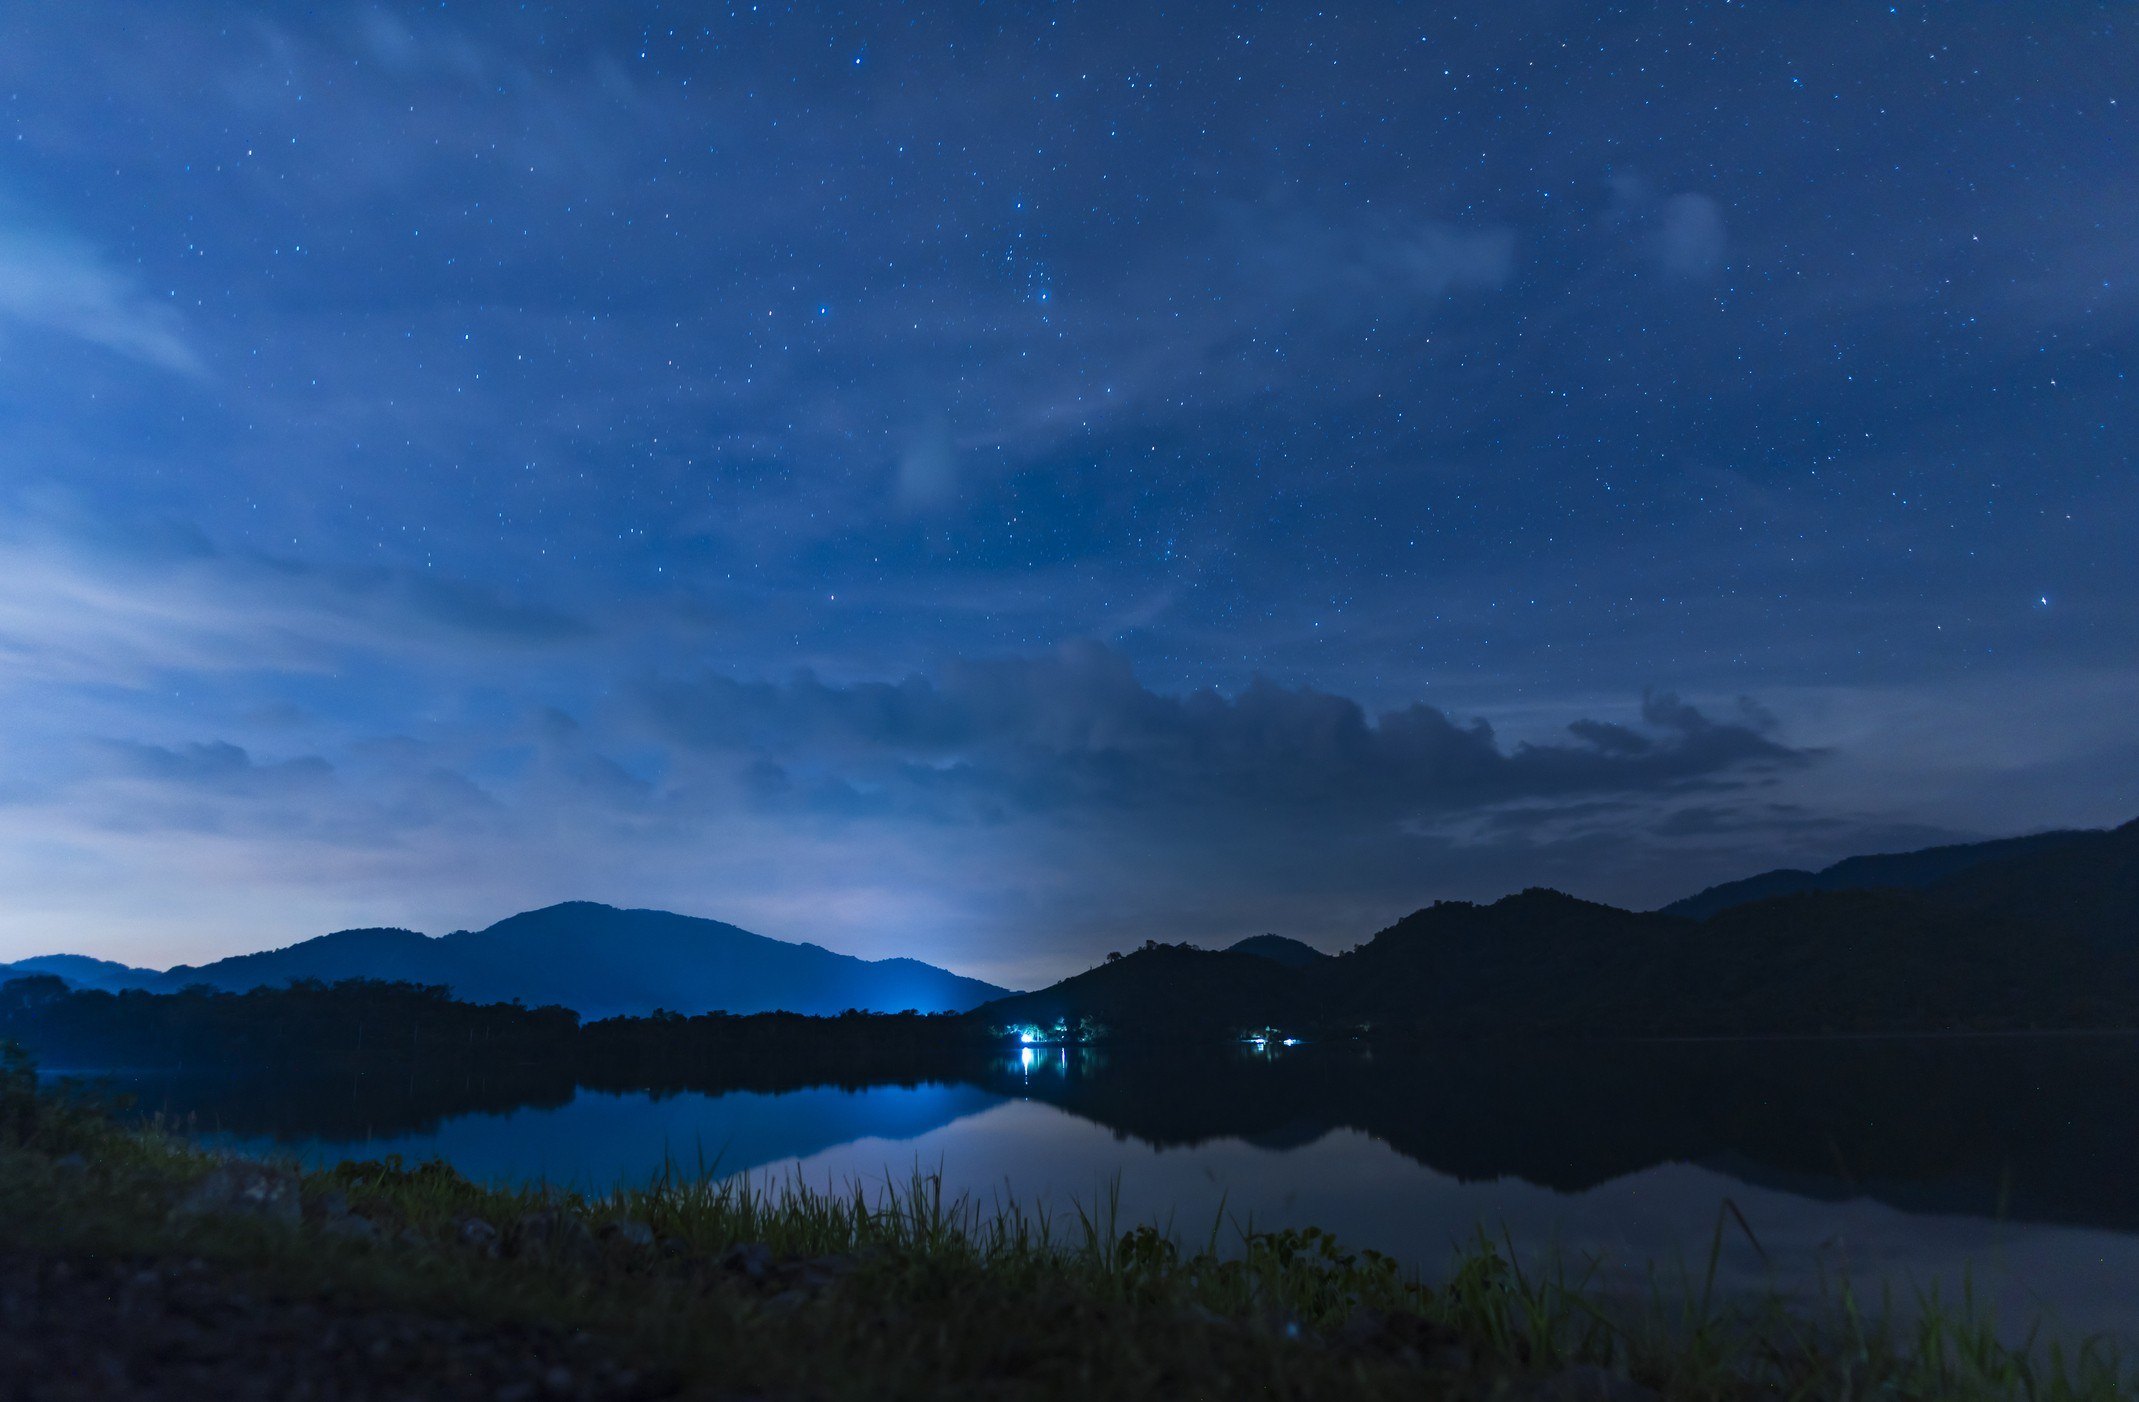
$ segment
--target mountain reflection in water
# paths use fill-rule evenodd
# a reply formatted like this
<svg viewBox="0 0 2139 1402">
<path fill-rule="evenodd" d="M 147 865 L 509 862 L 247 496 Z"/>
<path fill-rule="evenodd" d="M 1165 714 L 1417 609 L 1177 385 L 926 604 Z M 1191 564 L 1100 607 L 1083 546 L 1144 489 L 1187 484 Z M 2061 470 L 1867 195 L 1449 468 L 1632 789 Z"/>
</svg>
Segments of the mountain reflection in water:
<svg viewBox="0 0 2139 1402">
<path fill-rule="evenodd" d="M 1957 1290 L 1964 1268 L 2010 1320 L 2047 1308 L 2068 1327 L 2139 1339 L 2139 1182 L 2129 1171 L 2139 1144 L 2139 1040 L 2107 1037 L 1801 1042 L 1486 1045 L 1381 1056 L 1342 1046 L 1184 1055 L 1038 1048 L 901 1072 L 906 1083 L 794 1084 L 772 1067 L 740 1067 L 727 1084 L 589 1087 L 452 1071 L 410 1080 L 181 1076 L 119 1078 L 143 1111 L 184 1118 L 215 1139 L 321 1159 L 442 1156 L 477 1178 L 592 1188 L 652 1178 L 665 1164 L 841 1183 L 941 1170 L 950 1189 L 1085 1204 L 1118 1180 L 1125 1225 L 1156 1220 L 1200 1241 L 1222 1211 L 1240 1226 L 1324 1225 L 1349 1243 L 1393 1251 L 1433 1273 L 1457 1237 L 1504 1226 L 1523 1246 L 1602 1255 L 1617 1264 L 1701 1262 L 1726 1197 L 1746 1214 L 1768 1259 L 1736 1235 L 1725 1249 L 1725 1283 L 1802 1289 L 1822 1270 Z"/>
</svg>

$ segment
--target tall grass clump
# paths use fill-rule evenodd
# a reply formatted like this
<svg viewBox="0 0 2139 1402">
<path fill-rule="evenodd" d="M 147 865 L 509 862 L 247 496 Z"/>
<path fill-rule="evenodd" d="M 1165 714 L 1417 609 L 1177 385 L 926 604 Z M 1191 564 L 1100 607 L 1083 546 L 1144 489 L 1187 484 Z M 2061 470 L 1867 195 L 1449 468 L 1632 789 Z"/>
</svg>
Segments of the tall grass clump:
<svg viewBox="0 0 2139 1402">
<path fill-rule="evenodd" d="M 1699 1267 L 1648 1271 L 1633 1284 L 1602 1261 L 1552 1254 L 1528 1264 L 1510 1239 L 1477 1229 L 1433 1282 L 1379 1251 L 1347 1249 L 1321 1229 L 1258 1230 L 1220 1215 L 1196 1243 L 1158 1224 L 1122 1225 L 1118 1182 L 1060 1216 L 1006 1197 L 948 1196 L 941 1175 L 918 1170 L 877 1184 L 816 1188 L 798 1179 L 664 1175 L 651 1185 L 586 1201 L 591 1215 L 630 1214 L 701 1252 L 753 1241 L 794 1256 L 837 1255 L 884 1263 L 913 1288 L 928 1280 L 981 1282 L 1004 1299 L 1063 1292 L 1104 1310 L 1155 1313 L 1341 1355 L 1348 1350 L 1467 1375 L 1549 1375 L 1598 1368 L 1674 1397 L 2027 1399 L 2054 1402 L 2139 1397 L 2119 1352 L 2101 1338 L 2070 1344 L 2032 1332 L 2013 1343 L 1971 1287 L 1949 1299 L 1934 1289 L 1868 1301 L 1848 1280 L 1823 1280 L 1810 1301 L 1786 1302 L 1779 1294 L 1735 1295 L 1717 1286 L 1726 1232 L 1738 1231 L 1759 1251 L 1750 1223 L 1726 1201 Z"/>
</svg>

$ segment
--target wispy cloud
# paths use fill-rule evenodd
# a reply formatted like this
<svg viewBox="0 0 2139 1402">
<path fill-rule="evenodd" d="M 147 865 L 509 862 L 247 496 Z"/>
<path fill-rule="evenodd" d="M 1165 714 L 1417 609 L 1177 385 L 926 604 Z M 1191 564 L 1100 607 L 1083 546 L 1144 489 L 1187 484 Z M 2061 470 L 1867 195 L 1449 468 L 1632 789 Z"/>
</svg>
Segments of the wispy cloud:
<svg viewBox="0 0 2139 1402">
<path fill-rule="evenodd" d="M 0 518 L 0 658 L 8 667 L 0 692 L 28 683 L 143 686 L 174 672 L 335 672 L 357 654 L 468 660 L 471 649 L 521 651 L 589 637 L 593 626 L 570 612 L 477 582 L 431 571 L 378 566 L 326 565 L 221 545 L 183 523 L 151 520 L 85 522 L 80 504 L 47 502 L 42 509 Z"/>
<path fill-rule="evenodd" d="M 1723 269 L 1728 249 L 1728 230 L 1722 206 L 1711 196 L 1695 192 L 1661 195 L 1647 179 L 1636 175 L 1621 175 L 1611 180 L 1612 198 L 1605 223 L 1629 238 L 1638 257 L 1669 279 L 1691 282 L 1707 281 Z"/>
<path fill-rule="evenodd" d="M 0 210 L 0 322 L 63 335 L 173 373 L 202 377 L 207 368 L 187 338 L 178 313 L 140 288 L 137 281 L 86 245 L 69 236 L 8 222 L 5 210 Z"/>
</svg>

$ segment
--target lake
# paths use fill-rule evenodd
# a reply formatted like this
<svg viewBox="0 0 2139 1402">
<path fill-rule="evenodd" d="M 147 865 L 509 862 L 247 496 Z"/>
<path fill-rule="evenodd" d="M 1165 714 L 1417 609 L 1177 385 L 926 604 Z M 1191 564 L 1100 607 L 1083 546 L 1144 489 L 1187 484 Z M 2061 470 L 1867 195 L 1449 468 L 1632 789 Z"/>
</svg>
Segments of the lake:
<svg viewBox="0 0 2139 1402">
<path fill-rule="evenodd" d="M 1514 1045 L 1371 1053 L 1355 1047 L 1221 1048 L 1193 1054 L 1033 1048 L 969 1062 L 930 1080 L 875 1085 L 861 1066 L 841 1085 L 783 1085 L 776 1068 L 739 1068 L 733 1084 L 659 1088 L 499 1082 L 462 1067 L 416 1080 L 172 1074 L 115 1077 L 145 1112 L 176 1116 L 213 1141 L 320 1162 L 385 1156 L 446 1159 L 473 1177 L 593 1189 L 650 1179 L 664 1166 L 837 1187 L 941 1172 L 948 1190 L 1068 1209 L 1118 1191 L 1121 1226 L 1154 1221 L 1200 1244 L 1219 1222 L 1221 1243 L 1245 1228 L 1317 1225 L 1437 1273 L 1456 1242 L 1483 1227 L 1530 1253 L 1604 1260 L 1607 1271 L 1701 1270 L 1727 1201 L 1743 1215 L 1759 1245 L 1731 1222 L 1718 1273 L 1724 1287 L 1809 1293 L 1823 1276 L 1957 1294 L 1965 1280 L 2012 1325 L 2046 1314 L 2062 1333 L 2139 1337 L 2139 1038 L 2015 1038 Z"/>
</svg>

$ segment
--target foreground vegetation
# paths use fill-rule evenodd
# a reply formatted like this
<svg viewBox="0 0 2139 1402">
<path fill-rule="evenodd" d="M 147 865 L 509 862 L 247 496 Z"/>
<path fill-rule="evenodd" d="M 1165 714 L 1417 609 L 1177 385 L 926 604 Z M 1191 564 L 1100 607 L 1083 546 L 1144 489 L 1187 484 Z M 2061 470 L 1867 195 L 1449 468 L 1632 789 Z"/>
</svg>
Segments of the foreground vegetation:
<svg viewBox="0 0 2139 1402">
<path fill-rule="evenodd" d="M 283 1390 L 366 1396 L 394 1388 L 428 1396 L 789 1396 L 1667 1398 L 2124 1398 L 2139 1396 L 2112 1353 L 2098 1346 L 2007 1348 L 1971 1300 L 1867 1303 L 1838 1285 L 1817 1318 L 1713 1291 L 1712 1264 L 1633 1292 L 1604 1290 L 1582 1272 L 1526 1273 L 1503 1246 L 1481 1235 L 1432 1289 L 1374 1252 L 1350 1253 L 1317 1231 L 1264 1233 L 1217 1225 L 1195 1242 L 1116 1220 L 1105 1202 L 1058 1221 L 1008 1202 L 950 1201 L 928 1176 L 874 1193 L 717 1179 L 696 1167 L 601 1196 L 475 1185 L 440 1164 L 348 1163 L 317 1173 L 220 1159 L 154 1128 L 128 1127 L 87 1103 L 39 1087 L 17 1052 L 0 1073 L 0 1294 L 0 1358 L 20 1380 L 77 1368 L 68 1330 L 95 1332 L 81 1348 L 142 1395 L 216 1386 L 216 1369 L 283 1368 Z M 270 1341 L 247 1356 L 198 1330 L 128 1354 L 142 1290 L 190 1303 L 168 1309 Z M 102 1270 L 114 1281 L 40 1317 L 37 1299 Z"/>
</svg>

